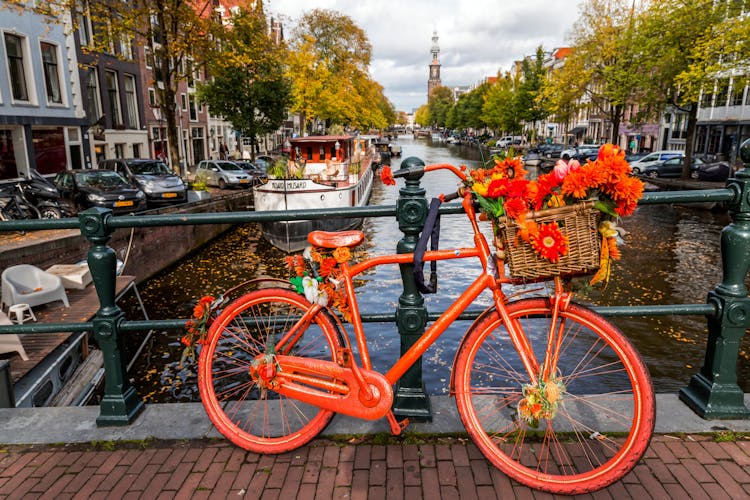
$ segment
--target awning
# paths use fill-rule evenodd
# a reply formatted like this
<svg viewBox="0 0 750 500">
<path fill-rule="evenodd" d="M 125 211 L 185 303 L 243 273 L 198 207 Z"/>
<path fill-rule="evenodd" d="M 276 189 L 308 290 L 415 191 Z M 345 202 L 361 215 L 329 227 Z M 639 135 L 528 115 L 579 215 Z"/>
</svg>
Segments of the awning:
<svg viewBox="0 0 750 500">
<path fill-rule="evenodd" d="M 587 128 L 586 126 L 580 126 L 570 129 L 569 132 L 571 134 L 579 134 L 584 132 L 588 129 Z"/>
</svg>

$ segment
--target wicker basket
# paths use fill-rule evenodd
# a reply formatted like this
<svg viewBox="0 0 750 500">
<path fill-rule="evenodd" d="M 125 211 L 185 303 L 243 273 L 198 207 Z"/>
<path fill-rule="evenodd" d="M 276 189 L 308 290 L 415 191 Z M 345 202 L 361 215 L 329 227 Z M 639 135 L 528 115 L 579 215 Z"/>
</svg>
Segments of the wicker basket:
<svg viewBox="0 0 750 500">
<path fill-rule="evenodd" d="M 562 275 L 587 274 L 599 268 L 601 239 L 598 235 L 598 225 L 601 218 L 601 212 L 594 208 L 594 202 L 584 202 L 563 207 L 528 213 L 526 219 L 534 221 L 538 224 L 556 222 L 569 241 L 569 250 L 567 255 L 561 257 L 556 264 L 539 256 L 534 250 L 531 245 L 517 237 L 517 227 L 513 221 L 505 217 L 497 220 L 495 230 L 495 245 L 504 251 L 504 260 L 509 264 L 511 277 L 532 279 Z"/>
</svg>

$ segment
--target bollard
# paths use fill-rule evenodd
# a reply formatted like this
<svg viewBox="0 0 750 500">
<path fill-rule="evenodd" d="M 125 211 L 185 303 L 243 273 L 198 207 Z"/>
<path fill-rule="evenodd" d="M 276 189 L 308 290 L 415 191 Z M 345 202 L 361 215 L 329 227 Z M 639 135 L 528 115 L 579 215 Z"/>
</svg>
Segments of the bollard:
<svg viewBox="0 0 750 500">
<path fill-rule="evenodd" d="M 427 320 L 427 313 L 423 297 L 417 288 L 413 275 L 413 264 L 401 264 L 400 269 L 403 285 L 403 292 L 400 297 L 396 312 L 396 321 L 400 337 L 400 351 L 402 355 L 408 350 L 425 331 Z M 397 253 L 412 253 L 416 246 L 427 215 L 428 205 L 425 196 L 426 191 L 419 185 L 423 173 L 418 173 L 405 178 L 405 185 L 399 192 L 400 196 L 397 202 L 397 217 L 400 230 L 405 234 L 397 245 Z M 408 418 L 414 421 L 432 421 L 429 396 L 425 392 L 422 376 L 422 360 L 421 358 L 398 380 L 394 397 L 393 412 L 399 418 Z M 401 168 L 424 166 L 424 162 L 417 157 L 410 157 L 401 162 Z"/>
<path fill-rule="evenodd" d="M 116 286 L 116 255 L 113 249 L 107 245 L 113 231 L 107 224 L 107 220 L 111 215 L 111 210 L 99 208 L 91 208 L 79 214 L 79 221 L 82 233 L 92 244 L 87 259 L 99 301 L 100 307 L 93 321 L 94 333 L 104 358 L 105 380 L 104 394 L 100 406 L 100 414 L 96 421 L 98 426 L 129 425 L 144 408 L 144 404 L 128 380 L 122 357 L 123 342 L 119 332 L 119 323 L 125 316 L 115 302 Z"/>
<path fill-rule="evenodd" d="M 750 263 L 750 140 L 746 140 L 739 150 L 745 167 L 727 181 L 727 186 L 735 195 L 729 206 L 732 222 L 722 230 L 721 246 L 723 279 L 709 295 L 707 301 L 717 307 L 718 315 L 708 318 L 708 337 L 704 364 L 699 373 L 692 377 L 688 386 L 680 391 L 680 399 L 704 419 L 727 419 L 750 418 L 750 412 L 744 404 L 744 395 L 737 383 L 737 367 L 739 344 L 747 328 L 750 328 L 750 300 L 744 282 Z"/>
</svg>

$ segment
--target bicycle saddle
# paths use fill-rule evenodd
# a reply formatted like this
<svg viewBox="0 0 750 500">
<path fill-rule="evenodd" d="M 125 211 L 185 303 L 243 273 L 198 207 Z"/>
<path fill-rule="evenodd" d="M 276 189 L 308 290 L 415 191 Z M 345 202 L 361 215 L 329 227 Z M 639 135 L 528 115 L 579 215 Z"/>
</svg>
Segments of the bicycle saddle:
<svg viewBox="0 0 750 500">
<path fill-rule="evenodd" d="M 364 232 L 357 230 L 351 230 L 347 231 L 332 232 L 320 231 L 313 231 L 308 234 L 308 242 L 314 246 L 332 249 L 340 247 L 354 247 L 360 244 L 364 239 Z"/>
</svg>

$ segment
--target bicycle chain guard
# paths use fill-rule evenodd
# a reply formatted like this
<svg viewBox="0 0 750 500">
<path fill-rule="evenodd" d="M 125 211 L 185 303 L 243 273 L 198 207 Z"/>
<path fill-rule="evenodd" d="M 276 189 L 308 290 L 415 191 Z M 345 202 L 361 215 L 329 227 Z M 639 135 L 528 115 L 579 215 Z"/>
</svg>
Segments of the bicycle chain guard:
<svg viewBox="0 0 750 500">
<path fill-rule="evenodd" d="M 362 390 L 351 368 L 339 366 L 336 362 L 294 356 L 274 355 L 277 368 L 272 381 L 268 382 L 268 388 L 280 394 L 317 407 L 363 419 L 374 420 L 384 417 L 390 411 L 393 401 L 393 391 L 390 382 L 380 373 L 360 368 L 360 374 L 369 385 L 373 398 L 368 401 L 361 396 Z"/>
</svg>

